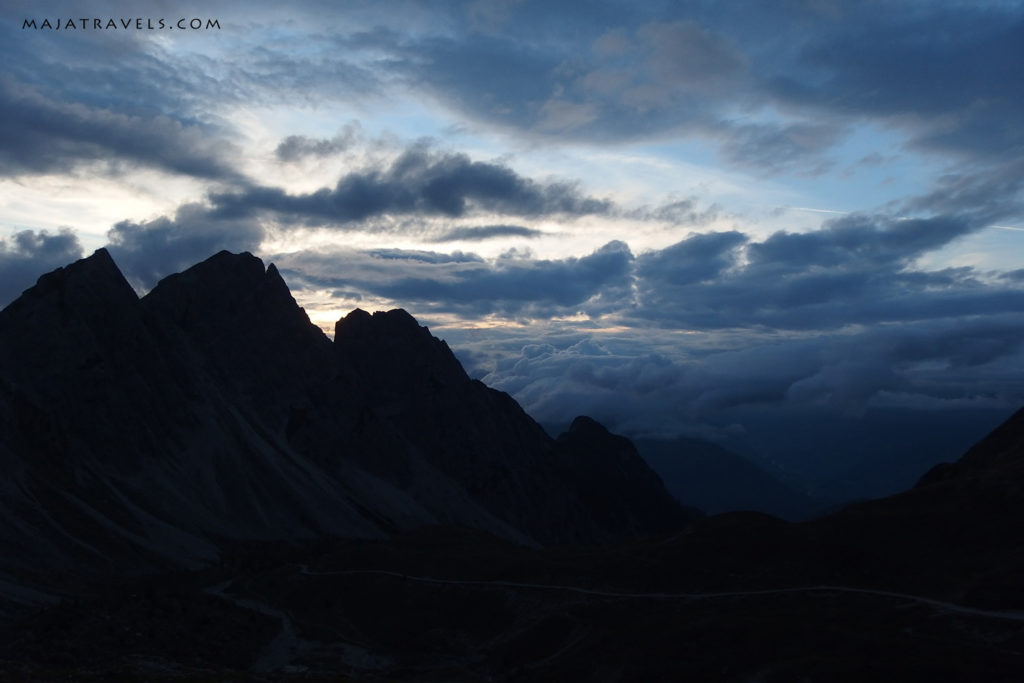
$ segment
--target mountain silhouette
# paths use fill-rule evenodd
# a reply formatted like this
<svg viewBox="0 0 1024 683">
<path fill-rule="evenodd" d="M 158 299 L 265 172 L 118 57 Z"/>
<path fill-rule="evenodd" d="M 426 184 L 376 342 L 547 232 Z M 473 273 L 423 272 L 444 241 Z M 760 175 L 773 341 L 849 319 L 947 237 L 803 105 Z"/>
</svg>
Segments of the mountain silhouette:
<svg viewBox="0 0 1024 683">
<path fill-rule="evenodd" d="M 5 476 L 0 504 L 0 540 L 21 571 L 74 566 L 98 571 L 170 565 L 199 566 L 218 558 L 218 539 L 296 539 L 335 536 L 377 538 L 426 524 L 455 524 L 478 528 L 527 545 L 603 540 L 670 529 L 689 518 L 642 461 L 632 460 L 630 487 L 619 486 L 617 463 L 603 456 L 602 436 L 581 448 L 566 448 L 550 437 L 508 396 L 469 378 L 449 348 L 405 311 L 353 312 L 338 322 L 333 342 L 314 326 L 292 297 L 279 272 L 250 254 L 222 253 L 163 281 L 139 300 L 105 249 L 46 275 L 0 314 L 0 458 Z"/>
<path fill-rule="evenodd" d="M 817 500 L 787 484 L 754 462 L 712 442 L 696 438 L 678 437 L 672 439 L 636 439 L 635 444 L 642 457 L 662 479 L 670 492 L 679 500 L 711 514 L 742 510 L 752 510 L 770 514 L 789 520 L 807 519 L 824 511 L 826 504 Z"/>
</svg>

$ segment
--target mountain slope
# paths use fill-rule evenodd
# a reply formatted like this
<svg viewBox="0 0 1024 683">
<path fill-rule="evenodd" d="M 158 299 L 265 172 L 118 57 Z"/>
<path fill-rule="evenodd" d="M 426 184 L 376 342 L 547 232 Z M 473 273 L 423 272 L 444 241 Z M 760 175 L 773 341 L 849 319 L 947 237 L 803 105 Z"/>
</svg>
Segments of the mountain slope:
<svg viewBox="0 0 1024 683">
<path fill-rule="evenodd" d="M 811 522 L 795 524 L 748 511 L 696 519 L 674 533 L 595 546 L 524 547 L 479 531 L 449 527 L 424 527 L 382 540 L 335 539 L 292 546 L 270 543 L 235 544 L 219 566 L 166 576 L 104 586 L 86 598 L 28 615 L 0 630 L 0 675 L 46 679 L 77 673 L 150 678 L 156 666 L 184 677 L 267 678 L 282 680 L 609 681 L 886 681 L 937 680 L 962 682 L 1019 680 L 1024 649 L 1024 596 L 1019 579 L 1024 568 L 1021 504 L 1024 425 L 1017 415 L 961 457 L 960 472 L 896 496 L 860 504 Z M 637 456 L 630 443 L 582 417 L 559 440 L 576 455 L 597 453 L 630 488 Z"/>
<path fill-rule="evenodd" d="M 854 573 L 884 574 L 894 587 L 922 590 L 983 606 L 1024 608 L 1024 592 L 1018 579 L 1024 574 L 1024 410 L 1019 411 L 970 449 L 955 463 L 938 466 L 929 471 L 913 489 L 887 498 L 857 504 L 809 525 L 818 537 L 842 538 L 848 550 L 849 566 Z"/>
<path fill-rule="evenodd" d="M 636 440 L 636 447 L 645 460 L 662 479 L 668 489 L 677 499 L 711 514 L 742 510 L 753 510 L 792 520 L 805 519 L 822 510 L 823 504 L 777 479 L 756 464 L 739 455 L 710 442 L 691 438 L 680 437 L 672 440 L 642 439 Z"/>
<path fill-rule="evenodd" d="M 996 476 L 1020 479 L 1023 474 L 1019 471 L 1024 465 L 1024 408 L 1022 408 L 971 448 L 956 462 L 937 465 L 918 481 L 917 488 L 939 483 L 961 481 L 975 477 Z"/>
<path fill-rule="evenodd" d="M 669 501 L 669 495 L 649 496 L 654 491 L 667 491 L 658 476 L 641 457 L 633 443 L 628 438 L 610 433 L 604 426 L 589 417 L 581 416 L 573 421 L 568 431 L 557 437 L 557 442 L 573 461 L 569 467 L 575 466 L 584 475 L 582 492 L 590 507 L 601 512 L 605 517 L 605 523 L 617 526 L 626 525 L 638 533 L 655 529 L 666 531 L 679 524 L 681 516 Z M 693 519 L 702 515 L 694 509 L 689 509 L 686 516 Z M 632 518 L 627 518 L 627 511 L 633 511 Z M 643 501 L 638 504 L 628 501 Z"/>
</svg>

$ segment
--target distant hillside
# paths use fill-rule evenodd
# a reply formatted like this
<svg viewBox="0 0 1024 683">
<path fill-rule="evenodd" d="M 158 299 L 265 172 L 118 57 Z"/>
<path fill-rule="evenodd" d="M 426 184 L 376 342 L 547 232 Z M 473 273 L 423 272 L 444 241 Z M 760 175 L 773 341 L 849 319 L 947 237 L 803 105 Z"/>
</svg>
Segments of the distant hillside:
<svg viewBox="0 0 1024 683">
<path fill-rule="evenodd" d="M 727 443 L 730 449 L 761 465 L 774 474 L 784 470 L 784 481 L 791 486 L 834 504 L 877 498 L 894 494 L 912 487 L 922 474 L 939 462 L 954 460 L 1006 418 L 1006 409 L 965 407 L 944 410 L 899 408 L 869 409 L 862 415 L 852 416 L 831 415 L 824 411 L 795 413 L 779 409 L 745 410 L 731 414 L 730 419 L 744 426 L 746 433 Z"/>
<path fill-rule="evenodd" d="M 639 439 L 634 442 L 640 454 L 661 477 L 669 491 L 679 500 L 711 514 L 743 510 L 763 512 L 790 520 L 801 520 L 823 511 L 825 505 L 777 479 L 761 467 L 741 456 L 710 442 L 692 438 L 681 437 L 670 440 Z"/>
</svg>

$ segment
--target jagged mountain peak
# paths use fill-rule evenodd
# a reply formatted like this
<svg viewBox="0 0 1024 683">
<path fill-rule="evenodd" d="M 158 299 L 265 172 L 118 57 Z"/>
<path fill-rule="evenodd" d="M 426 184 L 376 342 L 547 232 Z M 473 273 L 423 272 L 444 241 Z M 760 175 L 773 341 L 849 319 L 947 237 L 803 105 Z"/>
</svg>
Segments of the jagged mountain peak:
<svg viewBox="0 0 1024 683">
<path fill-rule="evenodd" d="M 221 312 L 235 313 L 254 306 L 278 306 L 291 310 L 298 308 L 286 284 L 273 264 L 266 268 L 262 260 L 248 252 L 236 253 L 221 251 L 208 259 L 195 265 L 180 273 L 171 275 L 161 280 L 143 300 L 149 306 L 158 301 L 165 305 L 173 300 L 172 308 L 184 312 L 196 308 L 206 311 L 217 309 Z"/>
<path fill-rule="evenodd" d="M 138 300 L 136 295 L 106 249 L 101 248 L 89 256 L 40 276 L 35 285 L 27 290 L 0 313 L 0 326 L 5 317 L 16 316 L 18 311 L 32 309 L 36 311 L 51 304 L 66 315 L 91 314 L 95 301 L 106 300 L 112 305 L 133 305 Z"/>
<path fill-rule="evenodd" d="M 371 314 L 363 309 L 356 308 L 336 323 L 335 330 L 335 338 L 371 340 L 396 339 L 430 339 L 429 331 L 425 326 L 421 326 L 413 316 L 403 309 L 394 309 L 387 311 L 377 311 Z"/>
<path fill-rule="evenodd" d="M 635 508 L 630 522 L 636 529 L 647 528 L 670 529 L 686 519 L 692 519 L 700 515 L 699 511 L 681 508 L 673 502 L 668 502 L 671 498 L 660 479 L 647 465 L 629 439 L 611 432 L 599 422 L 589 416 L 578 416 L 572 422 L 568 430 L 557 437 L 556 442 L 575 465 L 585 470 L 583 494 L 592 501 L 613 496 L 622 500 L 641 499 L 646 495 L 650 496 L 643 505 Z M 603 514 L 621 515 L 622 505 L 611 505 Z"/>
<path fill-rule="evenodd" d="M 62 278 L 75 276 L 99 278 L 116 278 L 122 274 L 106 248 L 99 248 L 90 255 L 63 267 L 58 268 L 51 272 L 40 276 L 39 283 L 43 284 L 54 281 L 58 281 Z"/>
<path fill-rule="evenodd" d="M 304 310 L 298 305 L 274 264 L 265 267 L 262 260 L 247 252 L 238 254 L 222 251 L 181 273 L 165 277 L 142 301 L 143 307 L 157 318 L 177 325 L 208 347 L 221 347 L 230 366 L 232 357 L 240 353 L 253 355 L 251 372 L 259 372 L 255 366 L 268 361 L 291 363 L 286 357 L 298 350 L 305 355 L 322 356 L 329 348 L 329 340 L 309 319 Z"/>
<path fill-rule="evenodd" d="M 41 276 L 35 285 L 0 312 L 0 376 L 18 385 L 39 403 L 71 401 L 69 393 L 62 386 L 72 373 L 95 376 L 101 373 L 127 373 L 138 354 L 145 353 L 146 333 L 141 327 L 141 313 L 138 297 L 105 249 L 100 249 L 91 255 Z"/>
<path fill-rule="evenodd" d="M 402 308 L 371 313 L 357 308 L 336 323 L 334 344 L 336 350 L 344 359 L 355 360 L 361 374 L 372 376 L 376 385 L 385 390 L 406 390 L 425 383 L 450 385 L 468 381 L 468 376 L 446 342 L 433 336 L 426 326 L 421 326 L 413 316 Z"/>
</svg>

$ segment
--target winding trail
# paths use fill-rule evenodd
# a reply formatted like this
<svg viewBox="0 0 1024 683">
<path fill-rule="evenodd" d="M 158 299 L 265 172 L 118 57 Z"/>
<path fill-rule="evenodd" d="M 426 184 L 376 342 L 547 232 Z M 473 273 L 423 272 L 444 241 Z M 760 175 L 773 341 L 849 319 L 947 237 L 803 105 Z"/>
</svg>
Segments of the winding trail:
<svg viewBox="0 0 1024 683">
<path fill-rule="evenodd" d="M 205 588 L 205 592 L 229 601 L 244 609 L 280 619 L 281 629 L 251 668 L 253 672 L 269 672 L 287 668 L 292 660 L 310 648 L 310 644 L 300 638 L 295 631 L 293 620 L 288 613 L 261 601 L 237 597 L 225 591 L 232 582 L 230 579 L 216 585 Z"/>
<path fill-rule="evenodd" d="M 805 593 L 839 593 L 868 595 L 899 599 L 936 608 L 946 613 L 1015 621 L 1024 621 L 1024 611 L 1005 611 L 981 609 L 912 594 L 874 589 L 827 585 L 741 591 L 706 592 L 698 593 L 630 592 L 606 591 L 568 585 L 531 583 L 495 580 L 470 580 L 448 579 L 410 575 L 386 570 L 347 570 L 331 572 L 314 572 L 306 565 L 298 565 L 302 574 L 312 576 L 357 575 L 377 575 L 394 577 L 409 581 L 432 584 L 517 588 L 558 591 L 612 598 L 693 601 L 735 597 L 748 597 Z"/>
<path fill-rule="evenodd" d="M 389 570 L 361 569 L 334 571 L 312 571 L 307 564 L 297 564 L 300 574 L 307 576 L 383 576 L 424 584 L 494 588 L 508 588 L 563 592 L 604 598 L 675 601 L 697 601 L 792 594 L 858 594 L 895 599 L 932 608 L 946 614 L 1024 622 L 1024 611 L 1004 611 L 976 608 L 913 594 L 875 589 L 833 585 L 823 585 L 739 591 L 693 592 L 630 592 L 601 590 L 572 585 L 492 580 L 451 579 L 405 574 Z M 204 588 L 205 592 L 229 601 L 242 608 L 280 619 L 281 629 L 250 669 L 255 672 L 289 671 L 303 671 L 306 667 L 292 667 L 292 662 L 315 649 L 317 644 L 305 640 L 297 634 L 292 616 L 287 612 L 262 601 L 238 597 L 226 591 L 233 581 L 229 580 Z M 373 656 L 364 648 L 353 645 L 335 655 L 360 670 L 380 670 L 391 664 L 388 660 Z"/>
</svg>

